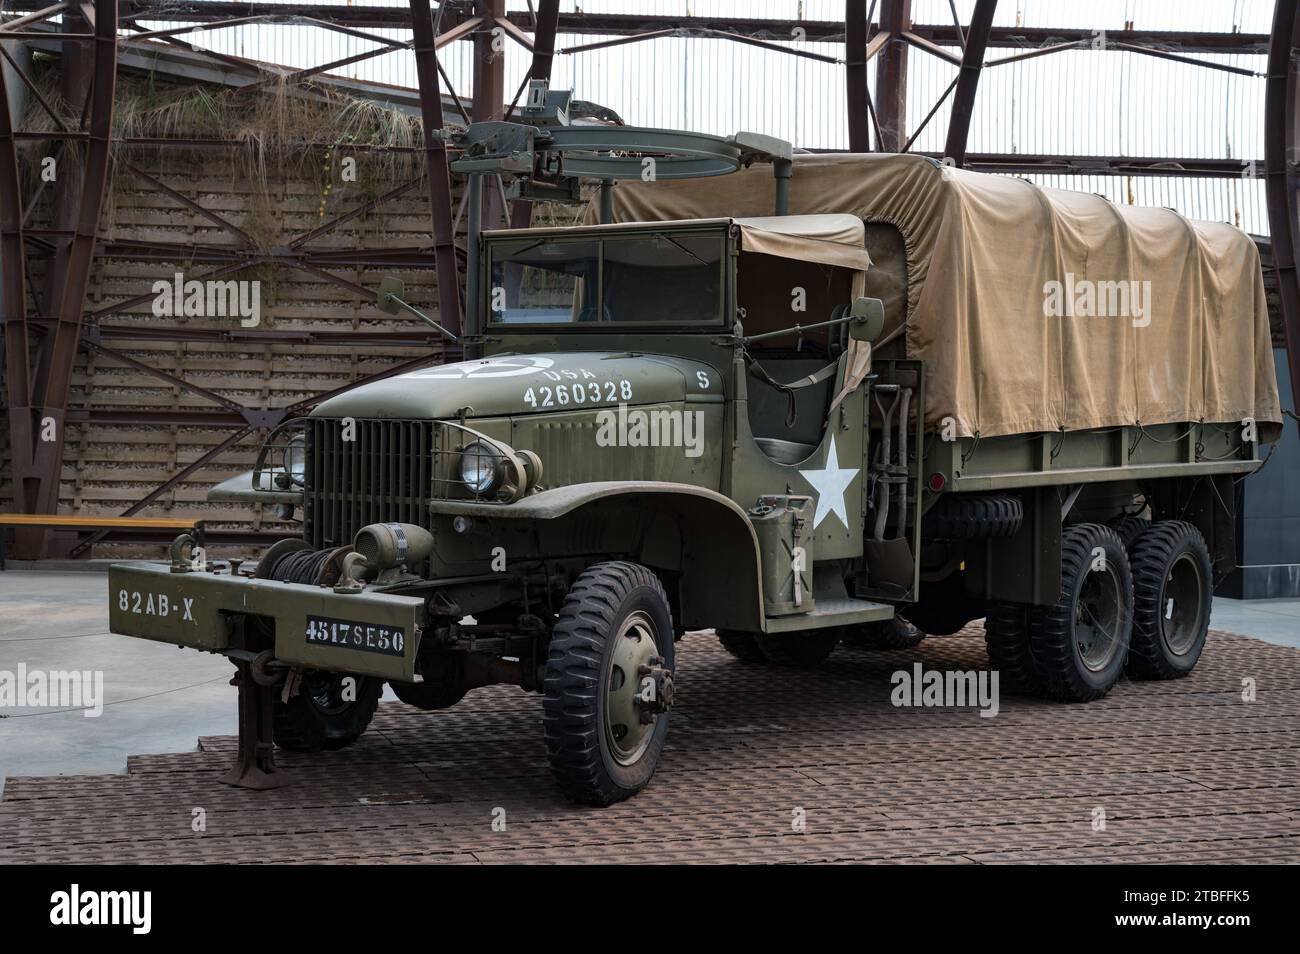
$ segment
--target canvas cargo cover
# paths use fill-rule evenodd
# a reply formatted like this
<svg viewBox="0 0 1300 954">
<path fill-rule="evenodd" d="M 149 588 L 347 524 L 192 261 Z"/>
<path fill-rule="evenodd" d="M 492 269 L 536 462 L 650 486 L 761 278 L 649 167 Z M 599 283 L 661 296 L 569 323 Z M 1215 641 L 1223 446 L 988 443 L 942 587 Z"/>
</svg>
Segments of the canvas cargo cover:
<svg viewBox="0 0 1300 954">
<path fill-rule="evenodd" d="M 1258 251 L 1249 236 L 1227 224 L 1192 221 L 1168 209 L 1119 206 L 1095 195 L 1040 188 L 1020 178 L 968 172 L 908 154 L 796 155 L 788 211 L 797 214 L 850 214 L 868 222 L 893 224 L 902 234 L 906 257 L 906 354 L 927 362 L 927 427 L 938 427 L 951 417 L 959 435 L 988 437 L 1018 433 L 1192 421 L 1239 422 L 1248 416 L 1261 423 L 1265 440 L 1280 430 L 1281 417 Z M 614 221 L 771 216 L 774 191 L 770 167 L 758 165 L 733 175 L 708 179 L 620 183 L 614 190 Z"/>
</svg>

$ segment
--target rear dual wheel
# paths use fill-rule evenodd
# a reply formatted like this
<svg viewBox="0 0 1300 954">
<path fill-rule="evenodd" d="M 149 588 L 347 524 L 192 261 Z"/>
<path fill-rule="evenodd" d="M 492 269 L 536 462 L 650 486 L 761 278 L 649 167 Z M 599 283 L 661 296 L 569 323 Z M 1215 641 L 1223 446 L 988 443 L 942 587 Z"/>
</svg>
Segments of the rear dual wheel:
<svg viewBox="0 0 1300 954">
<path fill-rule="evenodd" d="M 1133 593 L 1129 563 L 1123 543 L 1114 530 L 1098 524 L 1077 524 L 1063 529 L 1061 586 L 1057 603 L 1047 608 L 1004 602 L 994 604 L 985 620 L 985 639 L 991 666 L 1008 690 L 1044 695 L 1063 701 L 1088 701 L 1105 695 L 1122 674 L 1132 630 Z"/>
<path fill-rule="evenodd" d="M 1204 538 L 1194 525 L 1180 521 L 1160 521 L 1143 531 L 1135 540 L 1131 553 L 1135 597 L 1133 632 L 1127 667 L 1128 673 L 1135 678 L 1166 679 L 1185 676 L 1193 670 L 1203 650 L 1208 632 L 1213 588 L 1212 565 Z"/>
<path fill-rule="evenodd" d="M 1098 524 L 1079 524 L 1065 528 L 1062 537 L 1062 563 L 1060 599 L 1054 606 L 1029 610 L 1029 651 L 1034 677 L 1047 696 L 1063 701 L 1089 701 L 1105 695 L 1119 679 L 1125 664 L 1133 627 L 1133 584 L 1128 556 L 1122 540 L 1111 528 Z"/>
<path fill-rule="evenodd" d="M 1090 523 L 1065 527 L 1062 543 L 1062 587 L 1057 605 L 1043 608 L 1003 602 L 992 607 L 985 624 L 990 664 L 1001 673 L 1008 687 L 1066 701 L 1087 701 L 1105 695 L 1124 672 L 1135 678 L 1168 679 L 1190 674 L 1202 653 L 1208 631 L 1213 584 L 1210 557 L 1202 535 L 1193 525 L 1180 521 L 1160 521 L 1151 525 L 1110 528 Z M 1129 546 L 1125 546 L 1124 530 L 1129 531 Z"/>
</svg>

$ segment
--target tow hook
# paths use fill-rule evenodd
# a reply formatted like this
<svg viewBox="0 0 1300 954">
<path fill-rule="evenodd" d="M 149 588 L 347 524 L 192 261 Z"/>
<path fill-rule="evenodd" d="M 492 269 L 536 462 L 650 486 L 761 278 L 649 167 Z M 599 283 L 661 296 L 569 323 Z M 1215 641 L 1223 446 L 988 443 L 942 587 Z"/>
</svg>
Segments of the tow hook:
<svg viewBox="0 0 1300 954">
<path fill-rule="evenodd" d="M 664 666 L 664 658 L 653 655 L 647 662 L 638 668 L 641 690 L 637 694 L 635 700 L 641 724 L 650 724 L 659 713 L 666 713 L 671 709 L 674 701 L 674 676 L 672 671 Z"/>
</svg>

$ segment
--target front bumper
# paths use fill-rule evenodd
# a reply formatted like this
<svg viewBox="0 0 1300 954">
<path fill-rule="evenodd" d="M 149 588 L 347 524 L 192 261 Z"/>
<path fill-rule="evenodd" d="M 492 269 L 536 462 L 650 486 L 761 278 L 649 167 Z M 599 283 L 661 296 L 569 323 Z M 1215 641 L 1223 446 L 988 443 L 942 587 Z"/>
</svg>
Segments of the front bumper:
<svg viewBox="0 0 1300 954">
<path fill-rule="evenodd" d="M 389 680 L 414 681 L 423 599 L 376 592 L 343 595 L 328 588 L 287 583 L 212 572 L 173 572 L 165 565 L 115 564 L 109 569 L 110 627 L 111 632 L 213 652 L 230 650 L 230 617 L 243 614 L 266 617 L 274 621 L 275 657 L 294 666 L 374 676 Z"/>
</svg>

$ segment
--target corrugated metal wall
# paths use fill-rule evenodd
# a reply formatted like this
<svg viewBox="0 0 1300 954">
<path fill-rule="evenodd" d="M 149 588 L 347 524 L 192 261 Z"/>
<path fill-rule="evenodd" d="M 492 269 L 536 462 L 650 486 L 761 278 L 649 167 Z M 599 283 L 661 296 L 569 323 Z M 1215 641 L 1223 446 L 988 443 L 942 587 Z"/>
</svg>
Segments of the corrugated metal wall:
<svg viewBox="0 0 1300 954">
<path fill-rule="evenodd" d="M 1262 158 L 1263 81 L 1126 52 L 1085 50 L 1060 53 L 990 69 L 983 79 L 971 128 L 971 152 Z M 616 110 L 629 123 L 725 133 L 746 129 L 783 137 L 806 149 L 835 149 L 847 146 L 844 68 L 718 39 L 668 37 L 556 57 L 553 84 Z M 1272 0 L 1088 0 L 1002 0 L 995 23 L 999 26 L 1074 27 L 1118 32 L 1125 28 L 1268 32 Z M 1115 201 L 1170 206 L 1192 216 L 1232 222 L 1252 232 L 1268 233 L 1262 181 L 1245 179 L 1191 180 L 1174 177 L 1034 176 L 1042 184 L 1101 193 Z M 375 47 L 371 42 L 304 25 L 249 25 L 197 34 L 187 39 L 221 51 L 296 67 L 315 65 Z M 567 0 L 561 9 L 584 12 L 841 20 L 843 0 Z M 955 66 L 914 50 L 909 57 L 909 128 L 914 130 L 955 75 Z M 401 50 L 342 68 L 340 74 L 414 88 L 414 56 Z M 469 97 L 472 46 L 459 42 L 442 55 L 458 92 Z M 531 56 L 508 38 L 504 43 L 506 87 L 512 96 L 526 72 Z M 915 23 L 951 23 L 949 0 L 914 0 Z M 940 150 L 949 116 L 946 103 L 916 141 L 916 150 Z M 1263 55 L 1204 55 L 1204 59 L 1264 73 Z M 772 40 L 842 59 L 842 44 L 800 42 L 773 34 Z M 593 37 L 560 34 L 557 49 L 593 42 Z M 975 0 L 957 0 L 958 14 L 967 22 Z M 405 0 L 366 0 L 372 4 L 406 6 Z M 508 9 L 527 10 L 526 0 L 509 0 Z M 375 31 L 405 40 L 408 31 Z M 993 50 L 990 59 L 1011 51 Z"/>
</svg>

